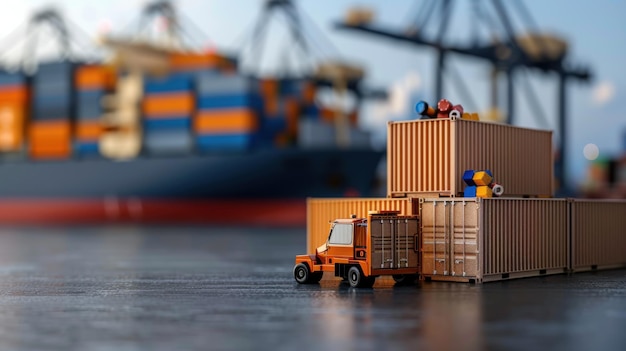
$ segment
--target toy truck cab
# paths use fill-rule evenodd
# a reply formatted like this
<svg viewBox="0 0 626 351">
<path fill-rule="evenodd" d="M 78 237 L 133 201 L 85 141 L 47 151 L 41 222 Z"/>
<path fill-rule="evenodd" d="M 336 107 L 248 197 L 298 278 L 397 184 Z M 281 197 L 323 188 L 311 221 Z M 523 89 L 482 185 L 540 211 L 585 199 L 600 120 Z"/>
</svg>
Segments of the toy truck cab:
<svg viewBox="0 0 626 351">
<path fill-rule="evenodd" d="M 371 287 L 378 275 L 392 275 L 397 282 L 401 283 L 414 281 L 419 271 L 418 244 L 419 219 L 415 216 L 398 216 L 398 212 L 377 212 L 370 214 L 367 219 L 363 218 L 338 219 L 332 222 L 328 238 L 324 244 L 317 248 L 315 254 L 296 256 L 294 271 L 294 279 L 301 284 L 316 283 L 320 281 L 324 272 L 333 272 L 335 276 L 340 277 L 349 282 L 352 287 Z"/>
</svg>

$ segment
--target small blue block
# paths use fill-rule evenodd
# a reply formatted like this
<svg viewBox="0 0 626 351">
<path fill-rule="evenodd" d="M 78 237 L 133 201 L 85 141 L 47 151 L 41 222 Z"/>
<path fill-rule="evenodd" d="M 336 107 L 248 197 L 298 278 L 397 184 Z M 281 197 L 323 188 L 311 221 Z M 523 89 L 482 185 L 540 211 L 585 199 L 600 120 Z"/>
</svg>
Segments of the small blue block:
<svg viewBox="0 0 626 351">
<path fill-rule="evenodd" d="M 487 169 L 487 170 L 484 171 L 487 173 L 492 179 L 493 177 L 493 175 L 491 171 Z"/>
<path fill-rule="evenodd" d="M 464 190 L 464 197 L 476 197 L 476 193 L 477 187 L 475 186 L 467 186 Z"/>
<path fill-rule="evenodd" d="M 463 175 L 463 181 L 469 186 L 474 186 L 476 185 L 473 179 L 475 172 L 474 170 L 466 170 Z"/>
<path fill-rule="evenodd" d="M 420 101 L 416 104 L 415 108 L 416 112 L 421 115 L 422 114 L 427 110 L 428 106 L 428 104 L 424 101 Z"/>
</svg>

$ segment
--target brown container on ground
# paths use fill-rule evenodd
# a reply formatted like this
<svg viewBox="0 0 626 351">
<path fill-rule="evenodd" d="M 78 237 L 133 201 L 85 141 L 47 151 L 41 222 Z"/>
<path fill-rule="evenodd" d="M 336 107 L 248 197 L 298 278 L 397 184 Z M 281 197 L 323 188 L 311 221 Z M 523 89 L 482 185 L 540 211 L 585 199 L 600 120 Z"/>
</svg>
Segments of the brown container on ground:
<svg viewBox="0 0 626 351">
<path fill-rule="evenodd" d="M 309 198 L 307 201 L 307 253 L 314 254 L 316 248 L 325 243 L 328 237 L 330 229 L 330 222 L 336 219 L 347 218 L 354 214 L 359 218 L 367 218 L 368 212 L 376 210 L 389 210 L 400 211 L 399 215 L 414 215 L 413 206 L 415 200 L 408 198 L 395 199 L 381 198 Z"/>
<path fill-rule="evenodd" d="M 572 239 L 572 271 L 584 271 L 622 267 L 626 267 L 626 200 L 571 200 L 571 209 L 572 223 L 571 227 Z"/>
<path fill-rule="evenodd" d="M 454 199 L 420 199 L 422 266 L 422 274 L 424 278 L 434 280 L 473 282 L 477 283 L 500 280 L 563 273 L 567 272 L 569 267 L 569 205 L 566 199 L 522 199 L 500 198 L 485 199 L 469 198 L 458 198 Z"/>
<path fill-rule="evenodd" d="M 457 119 L 431 119 L 388 123 L 387 154 L 388 197 L 416 196 L 423 197 L 452 196 L 461 196 L 465 187 L 462 177 L 464 171 L 469 169 L 480 170 L 488 169 L 492 171 L 496 182 L 504 186 L 506 197 L 517 196 L 531 196 L 548 197 L 553 196 L 553 165 L 552 132 L 515 127 L 506 125 Z"/>
</svg>

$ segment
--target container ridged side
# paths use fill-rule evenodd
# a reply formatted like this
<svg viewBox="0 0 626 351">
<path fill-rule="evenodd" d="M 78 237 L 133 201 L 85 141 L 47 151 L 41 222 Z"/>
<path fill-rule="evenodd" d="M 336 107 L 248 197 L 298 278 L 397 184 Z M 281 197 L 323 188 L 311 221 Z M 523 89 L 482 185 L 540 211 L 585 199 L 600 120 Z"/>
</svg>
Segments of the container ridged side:
<svg viewBox="0 0 626 351">
<path fill-rule="evenodd" d="M 309 198 L 307 201 L 307 252 L 311 254 L 315 253 L 315 249 L 326 242 L 330 228 L 330 222 L 336 219 L 347 218 L 354 214 L 359 218 L 367 218 L 368 212 L 381 210 L 400 211 L 400 215 L 413 215 L 413 204 L 412 199 L 406 198 L 390 199 L 392 198 Z"/>
<path fill-rule="evenodd" d="M 543 197 L 553 196 L 553 165 L 552 132 L 515 127 L 501 124 L 463 120 L 431 119 L 388 123 L 388 158 L 387 162 L 388 196 L 393 197 L 414 196 L 423 197 L 446 196 L 457 196 L 462 193 L 465 187 L 462 178 L 463 172 L 468 169 L 480 170 L 487 169 L 493 171 L 496 181 L 504 186 L 506 197 L 534 196 Z"/>
<path fill-rule="evenodd" d="M 503 198 L 495 199 L 458 198 L 454 199 L 422 199 L 420 207 L 422 226 L 422 274 L 432 280 L 473 281 L 478 282 L 561 273 L 567 272 L 569 264 L 569 212 L 568 201 L 564 199 L 515 199 Z"/>
<path fill-rule="evenodd" d="M 573 200 L 571 204 L 572 228 L 572 271 L 587 271 L 591 270 L 622 267 L 626 267 L 626 201 L 616 200 Z"/>
</svg>

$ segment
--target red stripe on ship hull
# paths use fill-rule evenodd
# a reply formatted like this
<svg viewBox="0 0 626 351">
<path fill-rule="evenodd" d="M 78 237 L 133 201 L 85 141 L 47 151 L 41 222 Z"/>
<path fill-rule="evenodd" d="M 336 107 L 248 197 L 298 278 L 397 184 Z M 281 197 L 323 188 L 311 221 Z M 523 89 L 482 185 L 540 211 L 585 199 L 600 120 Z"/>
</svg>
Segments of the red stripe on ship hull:
<svg viewBox="0 0 626 351">
<path fill-rule="evenodd" d="M 306 222 L 306 203 L 305 199 L 295 200 L 168 200 L 107 198 L 98 200 L 5 199 L 0 201 L 0 224 L 90 224 L 113 223 L 169 223 L 192 224 L 213 224 L 257 226 L 304 226 Z"/>
</svg>

